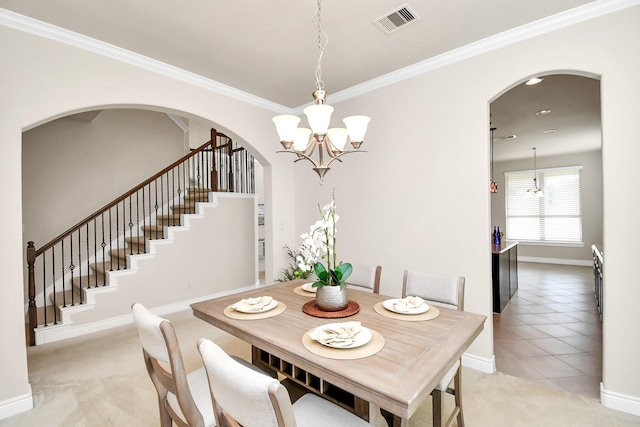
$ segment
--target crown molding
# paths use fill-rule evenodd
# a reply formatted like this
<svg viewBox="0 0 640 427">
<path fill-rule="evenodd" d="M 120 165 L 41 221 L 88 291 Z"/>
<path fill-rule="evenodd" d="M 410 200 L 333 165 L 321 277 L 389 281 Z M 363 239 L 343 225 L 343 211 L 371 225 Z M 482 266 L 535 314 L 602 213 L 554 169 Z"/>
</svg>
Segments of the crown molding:
<svg viewBox="0 0 640 427">
<path fill-rule="evenodd" d="M 559 29 L 631 7 L 640 5 L 640 0 L 600 0 L 563 12 L 559 13 L 469 44 L 370 80 L 341 91 L 331 94 L 332 101 L 337 102 L 365 94 L 374 90 L 459 62 Z M 305 106 L 300 106 L 296 110 L 300 110 Z"/>
<path fill-rule="evenodd" d="M 332 94 L 332 101 L 340 102 L 419 75 L 540 35 L 578 23 L 640 4 L 640 0 L 599 0 L 492 36 L 444 53 Z M 0 8 L 0 25 L 64 43 L 130 64 L 253 105 L 281 114 L 293 114 L 300 115 L 306 104 L 294 108 L 290 108 L 179 68 L 127 50 L 5 9 Z"/>
<path fill-rule="evenodd" d="M 293 111 L 289 108 L 265 99 L 179 68 L 93 38 L 89 37 L 4 9 L 0 7 L 0 25 L 8 27 L 80 48 L 110 58 L 148 70 L 223 95 L 269 110 L 284 114 L 289 114 Z"/>
</svg>

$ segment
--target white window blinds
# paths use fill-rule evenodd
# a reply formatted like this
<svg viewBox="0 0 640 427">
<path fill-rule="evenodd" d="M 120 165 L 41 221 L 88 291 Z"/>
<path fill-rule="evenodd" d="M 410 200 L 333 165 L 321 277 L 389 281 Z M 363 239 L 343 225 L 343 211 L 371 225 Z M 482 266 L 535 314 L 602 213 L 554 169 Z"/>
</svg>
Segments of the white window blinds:
<svg viewBox="0 0 640 427">
<path fill-rule="evenodd" d="M 512 240 L 548 243 L 582 243 L 581 171 L 581 166 L 537 170 L 538 187 L 545 193 L 543 198 L 526 198 L 526 192 L 534 186 L 534 171 L 505 172 L 506 235 L 508 240 Z"/>
</svg>

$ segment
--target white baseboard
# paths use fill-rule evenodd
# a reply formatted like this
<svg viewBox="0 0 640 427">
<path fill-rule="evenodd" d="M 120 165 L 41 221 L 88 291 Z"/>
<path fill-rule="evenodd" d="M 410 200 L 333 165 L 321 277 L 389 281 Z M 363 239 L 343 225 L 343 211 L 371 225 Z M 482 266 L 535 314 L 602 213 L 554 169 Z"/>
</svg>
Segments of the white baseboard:
<svg viewBox="0 0 640 427">
<path fill-rule="evenodd" d="M 57 325 L 39 328 L 36 329 L 36 345 L 40 345 L 97 332 L 132 323 L 133 319 L 131 314 L 127 314 L 107 319 L 78 325 L 73 323 L 62 325 Z M 158 316 L 161 316 L 189 309 L 191 304 L 203 301 L 209 299 L 221 297 L 248 290 L 254 289 L 256 285 L 254 284 L 248 286 L 192 299 L 150 309 L 150 311 Z"/>
<path fill-rule="evenodd" d="M 566 259 L 552 258 L 537 257 L 523 256 L 518 256 L 516 261 L 525 262 L 555 264 L 567 265 L 584 266 L 590 267 L 594 265 L 592 260 Z"/>
<path fill-rule="evenodd" d="M 495 361 L 495 355 L 490 359 L 488 359 L 466 353 L 464 353 L 462 357 L 462 364 L 464 367 L 468 367 L 484 373 L 492 374 L 496 372 Z"/>
<path fill-rule="evenodd" d="M 14 397 L 10 399 L 4 401 L 0 401 L 0 420 L 11 417 L 20 413 L 25 412 L 33 408 L 33 401 L 31 387 L 29 384 L 29 392 L 23 395 Z"/>
<path fill-rule="evenodd" d="M 600 398 L 602 406 L 634 415 L 640 416 L 640 398 L 639 398 L 605 390 L 602 382 L 600 385 Z"/>
</svg>

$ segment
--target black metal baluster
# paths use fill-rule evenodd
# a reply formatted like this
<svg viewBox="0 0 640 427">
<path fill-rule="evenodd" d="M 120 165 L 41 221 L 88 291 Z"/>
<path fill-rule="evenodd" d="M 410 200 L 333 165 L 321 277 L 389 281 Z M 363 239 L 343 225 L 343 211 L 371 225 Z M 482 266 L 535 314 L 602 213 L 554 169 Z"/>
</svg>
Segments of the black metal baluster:
<svg viewBox="0 0 640 427">
<path fill-rule="evenodd" d="M 115 210 L 116 220 L 116 248 L 118 251 L 119 247 L 119 203 L 114 206 Z M 111 234 L 110 237 L 110 261 L 109 259 L 110 267 L 110 271 L 113 271 L 113 251 L 112 246 L 113 242 L 111 239 Z M 118 256 L 117 258 L 117 270 L 121 269 L 120 268 L 120 261 L 119 263 L 120 258 Z"/>
<path fill-rule="evenodd" d="M 43 309 L 43 314 L 44 326 L 48 326 L 47 317 L 47 295 L 46 291 L 47 287 L 46 280 L 46 256 L 47 252 L 42 254 L 42 283 L 43 305 L 42 303 Z"/>
<path fill-rule="evenodd" d="M 102 240 L 101 244 L 102 250 L 102 259 L 103 271 L 102 286 L 106 285 L 106 274 L 105 251 L 106 246 L 105 237 L 104 216 L 104 212 L 102 215 L 101 213 L 102 223 Z M 96 281 L 97 280 L 98 272 L 96 268 Z M 110 213 L 111 211 L 109 209 L 109 224 L 110 222 Z M 96 267 L 98 266 L 97 265 L 98 261 L 96 259 Z"/>
<path fill-rule="evenodd" d="M 62 282 L 61 280 L 62 285 L 63 307 L 67 307 L 66 302 L 65 281 L 65 274 L 64 247 L 64 239 L 62 239 L 61 242 L 61 268 Z"/>
<path fill-rule="evenodd" d="M 133 229 L 133 216 L 132 211 L 133 213 L 132 206 L 132 197 L 134 196 L 130 195 L 128 199 L 129 199 L 129 224 L 128 222 L 129 230 L 129 234 L 130 240 L 133 240 L 132 235 Z M 126 234 L 125 236 L 125 245 L 126 243 Z M 126 253 L 126 249 L 122 252 Z M 131 249 L 130 250 L 130 254 L 132 254 Z M 137 196 L 137 191 L 136 194 Z"/>
<path fill-rule="evenodd" d="M 69 238 L 70 244 L 70 259 L 71 261 L 69 267 L 71 279 L 70 284 L 71 282 L 71 306 L 75 305 L 74 285 L 73 281 L 74 277 L 74 272 L 75 266 L 73 262 L 73 240 L 72 235 L 71 233 Z"/>
<path fill-rule="evenodd" d="M 57 306 L 56 283 L 55 274 L 55 246 L 51 248 L 52 254 L 52 284 L 53 294 L 54 321 L 54 325 L 57 324 L 57 315 L 58 313 Z"/>
<path fill-rule="evenodd" d="M 93 242 L 94 250 L 94 263 L 97 263 L 97 218 L 94 218 L 94 238 Z M 89 257 L 87 259 L 87 273 L 89 277 L 89 288 L 91 285 L 91 271 Z M 98 287 L 97 273 L 93 275 L 94 277 L 95 286 L 93 287 Z"/>
<path fill-rule="evenodd" d="M 136 192 L 136 224 L 139 224 L 140 222 L 139 218 L 140 202 L 139 198 L 140 190 Z M 130 254 L 133 254 L 133 242 L 131 246 L 131 250 Z M 144 201 L 144 189 L 142 189 L 143 199 Z M 138 245 L 137 251 L 138 255 L 140 253 Z"/>
</svg>

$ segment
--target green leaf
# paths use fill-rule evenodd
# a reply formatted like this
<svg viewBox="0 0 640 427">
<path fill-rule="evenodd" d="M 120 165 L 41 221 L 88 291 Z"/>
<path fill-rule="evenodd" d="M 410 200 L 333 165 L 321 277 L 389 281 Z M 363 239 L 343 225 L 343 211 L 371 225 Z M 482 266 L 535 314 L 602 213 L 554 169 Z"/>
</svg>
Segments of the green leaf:
<svg viewBox="0 0 640 427">
<path fill-rule="evenodd" d="M 353 269 L 351 264 L 349 263 L 343 263 L 336 267 L 336 272 L 341 274 L 340 275 L 340 282 L 346 281 L 347 279 L 351 274 Z"/>
<path fill-rule="evenodd" d="M 328 274 L 324 266 L 320 263 L 316 262 L 314 265 L 314 269 L 315 273 L 319 280 L 320 281 L 326 284 L 327 278 L 328 278 Z"/>
</svg>

